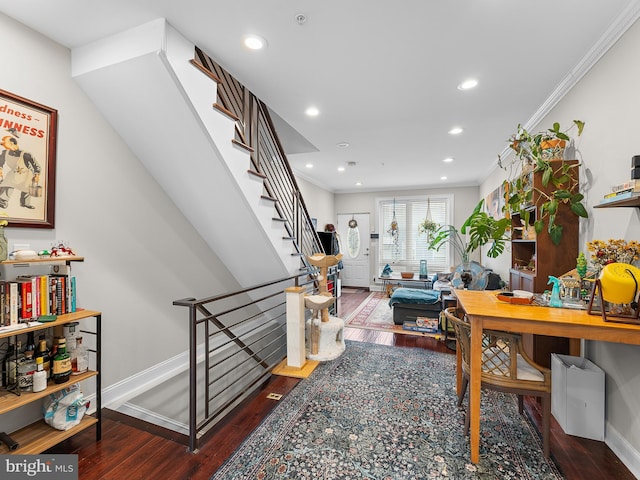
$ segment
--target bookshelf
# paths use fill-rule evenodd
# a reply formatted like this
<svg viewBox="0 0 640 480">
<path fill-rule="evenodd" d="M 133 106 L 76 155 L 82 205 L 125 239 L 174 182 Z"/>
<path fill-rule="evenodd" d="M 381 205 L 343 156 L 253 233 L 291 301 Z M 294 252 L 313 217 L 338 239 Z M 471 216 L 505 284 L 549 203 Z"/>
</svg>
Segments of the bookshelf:
<svg viewBox="0 0 640 480">
<path fill-rule="evenodd" d="M 595 205 L 594 204 L 594 208 L 601 208 L 624 207 L 640 207 L 640 192 L 636 192 L 629 197 L 618 199 L 614 199 Z"/>
<path fill-rule="evenodd" d="M 0 392 L 0 418 L 4 415 L 43 399 L 50 394 L 61 390 L 75 383 L 87 381 L 95 381 L 96 393 L 92 401 L 97 409 L 93 415 L 85 415 L 79 424 L 67 430 L 57 430 L 50 426 L 42 419 L 11 432 L 5 432 L 20 445 L 16 450 L 11 451 L 4 443 L 0 443 L 0 454 L 35 454 L 43 452 L 77 433 L 95 425 L 96 429 L 96 441 L 101 439 L 101 380 L 100 376 L 101 360 L 101 312 L 83 309 L 77 309 L 76 311 L 59 315 L 53 321 L 43 322 L 32 321 L 21 325 L 0 328 L 0 342 L 11 337 L 51 329 L 55 335 L 61 334 L 63 326 L 72 322 L 80 322 L 82 333 L 95 336 L 95 347 L 87 350 L 94 356 L 95 368 L 71 377 L 66 383 L 57 384 L 50 379 L 46 389 L 40 392 L 21 391 L 19 395 L 3 388 Z M 44 264 L 52 265 L 83 261 L 84 257 L 68 256 L 67 257 L 37 258 L 26 260 L 8 260 L 0 263 L 3 280 L 10 280 L 13 264 Z M 86 319 L 95 318 L 95 323 L 90 331 Z"/>
</svg>

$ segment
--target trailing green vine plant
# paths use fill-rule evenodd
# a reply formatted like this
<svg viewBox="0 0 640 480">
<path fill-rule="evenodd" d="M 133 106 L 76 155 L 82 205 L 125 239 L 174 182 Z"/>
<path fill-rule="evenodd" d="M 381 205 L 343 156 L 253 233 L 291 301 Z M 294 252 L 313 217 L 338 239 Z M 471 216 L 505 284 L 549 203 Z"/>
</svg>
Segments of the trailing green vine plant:
<svg viewBox="0 0 640 480">
<path fill-rule="evenodd" d="M 579 191 L 579 182 L 577 172 L 582 163 L 564 159 L 564 152 L 568 143 L 573 143 L 568 130 L 577 129 L 576 136 L 581 136 L 585 123 L 580 120 L 574 120 L 570 128 L 563 131 L 557 121 L 551 128 L 533 135 L 519 124 L 516 132 L 509 140 L 509 144 L 515 155 L 510 164 L 504 164 L 499 155 L 498 162 L 500 167 L 509 171 L 509 176 L 504 185 L 506 195 L 505 199 L 508 211 L 519 214 L 523 224 L 528 225 L 534 207 L 538 213 L 533 224 L 537 235 L 542 232 L 546 222 L 548 234 L 555 245 L 560 245 L 564 227 L 557 222 L 559 212 L 566 208 L 579 217 L 588 218 L 588 213 L 583 202 L 584 197 Z M 541 172 L 541 181 L 542 189 L 534 187 L 531 182 L 531 172 Z"/>
</svg>

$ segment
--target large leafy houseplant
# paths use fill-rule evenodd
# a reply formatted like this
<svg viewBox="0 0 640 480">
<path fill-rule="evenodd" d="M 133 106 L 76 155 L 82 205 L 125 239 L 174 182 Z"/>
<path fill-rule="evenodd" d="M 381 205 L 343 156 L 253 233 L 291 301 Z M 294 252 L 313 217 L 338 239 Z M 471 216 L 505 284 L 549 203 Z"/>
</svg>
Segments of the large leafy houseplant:
<svg viewBox="0 0 640 480">
<path fill-rule="evenodd" d="M 532 135 L 519 124 L 515 134 L 508 140 L 515 154 L 510 164 L 505 164 L 499 156 L 498 163 L 503 168 L 509 170 L 509 177 L 505 182 L 506 202 L 509 211 L 519 214 L 523 224 L 528 225 L 534 207 L 537 213 L 533 224 L 537 235 L 542 232 L 546 223 L 548 232 L 552 241 L 556 246 L 561 243 L 563 228 L 557 221 L 558 213 L 566 207 L 575 215 L 586 218 L 588 214 L 583 201 L 584 197 L 579 191 L 579 184 L 577 171 L 582 163 L 564 159 L 564 152 L 568 144 L 573 145 L 573 140 L 568 133 L 572 129 L 577 129 L 576 136 L 581 136 L 585 122 L 575 119 L 568 130 L 562 130 L 559 123 L 554 123 L 552 128 Z M 530 174 L 541 172 L 541 188 L 537 188 L 532 184 Z"/>
<path fill-rule="evenodd" d="M 471 253 L 482 246 L 490 244 L 487 256 L 493 259 L 502 253 L 509 238 L 506 234 L 511 222 L 508 218 L 496 219 L 482 211 L 484 200 L 481 200 L 476 206 L 471 214 L 465 221 L 459 231 L 452 225 L 442 225 L 432 234 L 428 248 L 437 251 L 444 245 L 448 243 L 461 258 L 464 263 L 468 262 Z M 462 240 L 461 234 L 469 237 L 466 242 Z"/>
</svg>

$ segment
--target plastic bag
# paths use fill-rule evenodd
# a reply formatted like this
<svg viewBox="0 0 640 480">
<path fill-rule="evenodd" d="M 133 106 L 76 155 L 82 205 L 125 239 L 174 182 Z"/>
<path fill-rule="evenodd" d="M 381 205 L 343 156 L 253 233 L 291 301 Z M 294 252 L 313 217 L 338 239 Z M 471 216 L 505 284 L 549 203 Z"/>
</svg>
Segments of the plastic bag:
<svg viewBox="0 0 640 480">
<path fill-rule="evenodd" d="M 67 430 L 79 424 L 89 405 L 89 402 L 85 401 L 80 385 L 76 383 L 69 386 L 64 389 L 49 395 L 44 399 L 43 406 L 44 419 L 47 424 L 58 430 Z"/>
</svg>

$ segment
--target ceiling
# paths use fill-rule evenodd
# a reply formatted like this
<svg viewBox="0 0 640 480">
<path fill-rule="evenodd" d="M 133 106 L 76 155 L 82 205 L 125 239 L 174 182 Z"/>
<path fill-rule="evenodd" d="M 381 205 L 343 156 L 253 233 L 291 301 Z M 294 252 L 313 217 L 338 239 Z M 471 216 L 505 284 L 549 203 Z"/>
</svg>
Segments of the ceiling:
<svg viewBox="0 0 640 480">
<path fill-rule="evenodd" d="M 161 17 L 212 57 L 269 106 L 288 127 L 280 133 L 292 167 L 299 176 L 332 192 L 348 192 L 477 185 L 484 181 L 517 125 L 537 122 L 640 15 L 639 0 L 399 0 L 395 1 L 347 0 L 180 0 L 0 0 L 0 11 L 67 47 L 72 48 Z M 267 48 L 251 52 L 241 44 L 242 37 L 253 32 L 267 40 Z M 474 90 L 461 91 L 456 86 L 470 77 L 480 82 Z M 313 105 L 321 111 L 315 118 L 305 115 L 305 109 Z M 456 137 L 447 133 L 455 125 L 465 129 Z M 442 162 L 450 156 L 454 162 Z"/>
</svg>

